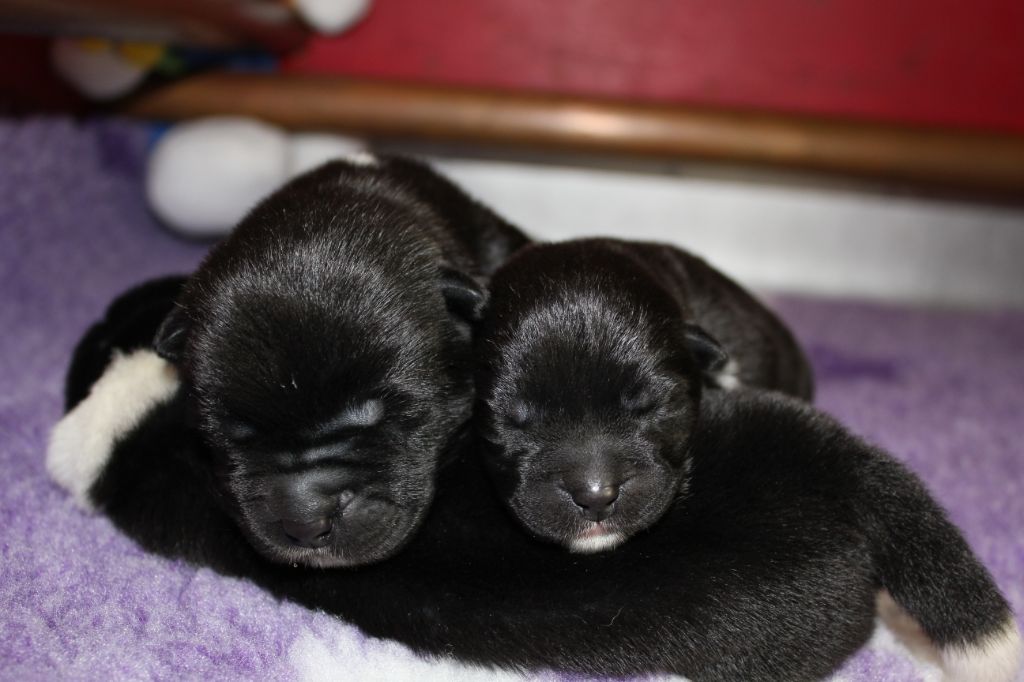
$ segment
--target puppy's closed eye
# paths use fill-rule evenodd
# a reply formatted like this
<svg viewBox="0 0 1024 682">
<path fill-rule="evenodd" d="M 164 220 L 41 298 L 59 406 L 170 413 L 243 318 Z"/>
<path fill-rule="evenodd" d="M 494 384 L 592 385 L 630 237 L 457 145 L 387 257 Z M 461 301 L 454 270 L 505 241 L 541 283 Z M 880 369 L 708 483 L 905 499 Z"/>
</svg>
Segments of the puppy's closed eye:
<svg viewBox="0 0 1024 682">
<path fill-rule="evenodd" d="M 631 414 L 639 416 L 647 414 L 653 411 L 661 405 L 661 401 L 656 393 L 647 389 L 642 389 L 635 391 L 626 393 L 621 396 L 621 404 L 623 408 Z"/>
<path fill-rule="evenodd" d="M 260 435 L 259 429 L 252 423 L 246 420 L 237 418 L 229 418 L 221 422 L 221 430 L 225 437 L 232 442 L 243 443 L 251 442 Z"/>
<path fill-rule="evenodd" d="M 379 399 L 373 398 L 348 406 L 332 419 L 323 424 L 315 430 L 317 436 L 326 436 L 343 437 L 347 435 L 353 435 L 357 432 L 377 425 L 383 420 L 385 413 L 384 403 Z"/>
<path fill-rule="evenodd" d="M 384 418 L 384 405 L 381 400 L 374 398 L 351 406 L 341 413 L 335 422 L 342 428 L 363 428 L 377 425 Z"/>
<path fill-rule="evenodd" d="M 518 429 L 522 429 L 531 425 L 536 419 L 536 412 L 525 401 L 519 400 L 515 400 L 506 413 L 506 421 L 508 425 Z"/>
</svg>

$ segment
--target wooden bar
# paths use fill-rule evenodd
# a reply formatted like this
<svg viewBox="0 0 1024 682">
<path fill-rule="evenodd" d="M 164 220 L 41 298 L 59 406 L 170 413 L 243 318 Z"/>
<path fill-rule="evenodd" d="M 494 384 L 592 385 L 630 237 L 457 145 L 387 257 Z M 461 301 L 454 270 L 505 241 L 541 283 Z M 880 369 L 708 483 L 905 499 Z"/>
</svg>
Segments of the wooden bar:
<svg viewBox="0 0 1024 682">
<path fill-rule="evenodd" d="M 830 172 L 871 178 L 992 191 L 1024 198 L 1024 136 L 931 129 L 765 113 L 728 111 L 528 94 L 278 74 L 205 74 L 147 93 L 126 105 L 126 114 L 162 119 L 176 119 L 225 114 L 254 116 L 291 129 L 336 130 L 368 136 L 511 146 L 537 149 L 668 158 L 687 158 Z"/>
</svg>

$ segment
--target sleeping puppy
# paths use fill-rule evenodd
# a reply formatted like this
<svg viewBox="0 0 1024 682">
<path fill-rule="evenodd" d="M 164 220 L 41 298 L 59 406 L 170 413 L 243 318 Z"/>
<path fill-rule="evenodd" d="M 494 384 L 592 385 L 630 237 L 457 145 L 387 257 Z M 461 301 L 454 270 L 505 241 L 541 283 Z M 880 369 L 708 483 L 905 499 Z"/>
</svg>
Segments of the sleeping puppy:
<svg viewBox="0 0 1024 682">
<path fill-rule="evenodd" d="M 523 235 L 427 167 L 409 160 L 383 157 L 331 163 L 295 179 L 258 205 L 225 240 L 213 249 L 189 281 L 154 339 L 157 353 L 180 368 L 190 414 L 208 447 L 237 520 L 253 544 L 271 559 L 326 567 L 374 562 L 395 552 L 419 524 L 431 499 L 438 454 L 470 415 L 473 394 L 469 330 L 484 300 L 483 282 L 511 252 L 527 241 Z"/>
<path fill-rule="evenodd" d="M 961 536 L 913 475 L 884 453 L 863 443 L 826 416 L 782 394 L 710 391 L 701 404 L 701 426 L 690 439 L 687 495 L 676 500 L 661 522 L 614 552 L 580 556 L 534 539 L 512 520 L 491 491 L 470 433 L 454 440 L 438 473 L 437 496 L 422 527 L 401 552 L 383 562 L 354 569 L 325 570 L 270 562 L 250 546 L 222 498 L 204 438 L 186 425 L 187 402 L 175 369 L 146 349 L 129 351 L 141 335 L 122 322 L 131 312 L 121 305 L 108 318 L 107 347 L 121 351 L 55 429 L 48 454 L 49 471 L 81 500 L 98 509 L 146 549 L 254 581 L 280 597 L 334 614 L 376 636 L 396 639 L 423 653 L 514 670 L 558 669 L 588 675 L 682 674 L 693 680 L 809 680 L 823 678 L 866 641 L 872 630 L 878 601 L 919 623 L 949 680 L 1011 681 L 1019 665 L 1020 635 L 1006 603 Z M 103 357 L 102 348 L 81 348 L 75 359 Z M 150 314 L 138 314 L 138 325 L 149 324 Z M 99 344 L 94 333 L 84 343 Z"/>
<path fill-rule="evenodd" d="M 743 289 L 697 257 L 665 245 L 598 239 L 526 247 L 501 268 L 493 279 L 491 300 L 480 328 L 478 386 L 480 429 L 489 443 L 486 456 L 500 495 L 523 524 L 538 536 L 578 552 L 606 551 L 655 522 L 678 496 L 686 494 L 689 438 L 698 428 L 698 407 L 704 386 L 734 388 L 741 384 L 780 391 L 806 400 L 812 396 L 811 370 L 803 353 L 783 323 Z"/>
</svg>

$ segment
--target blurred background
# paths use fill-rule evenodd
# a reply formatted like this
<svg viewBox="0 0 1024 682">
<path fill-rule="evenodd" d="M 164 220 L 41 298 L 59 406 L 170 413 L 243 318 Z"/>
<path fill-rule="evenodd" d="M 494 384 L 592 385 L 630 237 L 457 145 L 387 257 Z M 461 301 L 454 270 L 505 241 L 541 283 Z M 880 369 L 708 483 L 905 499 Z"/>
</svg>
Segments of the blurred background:
<svg viewBox="0 0 1024 682">
<path fill-rule="evenodd" d="M 243 116 L 276 126 L 262 132 L 291 149 L 294 132 L 343 134 L 352 144 L 426 154 L 466 188 L 538 238 L 557 239 L 596 234 L 668 241 L 696 251 L 746 284 L 763 290 L 988 308 L 1024 306 L 1024 4 L 1018 0 L 774 0 L 768 3 L 731 0 L 322 0 L 0 0 L 0 112 L 15 123 L 44 115 L 129 117 L 151 126 L 154 146 L 171 124 L 222 115 Z M 186 215 L 180 232 L 214 234 L 224 226 Z M 228 168 L 252 168 L 255 144 Z"/>
</svg>

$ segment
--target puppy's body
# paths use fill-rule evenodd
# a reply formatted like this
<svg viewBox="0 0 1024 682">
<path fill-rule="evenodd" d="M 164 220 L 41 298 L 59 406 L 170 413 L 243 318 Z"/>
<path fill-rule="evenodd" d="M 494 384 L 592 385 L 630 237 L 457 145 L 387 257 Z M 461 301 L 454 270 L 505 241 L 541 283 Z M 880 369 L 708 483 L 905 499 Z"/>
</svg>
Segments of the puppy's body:
<svg viewBox="0 0 1024 682">
<path fill-rule="evenodd" d="M 811 371 L 802 351 L 784 324 L 747 292 L 700 259 L 670 246 L 599 239 L 527 246 L 496 273 L 480 333 L 478 391 L 482 430 L 491 445 L 487 456 L 500 492 L 516 515 L 533 533 L 581 552 L 609 549 L 655 521 L 687 484 L 687 439 L 700 425 L 697 418 L 702 390 L 706 385 L 733 388 L 743 384 L 811 398 Z"/>
<path fill-rule="evenodd" d="M 171 276 L 146 282 L 124 293 L 113 302 L 103 318 L 91 326 L 75 348 L 65 383 L 65 410 L 70 410 L 87 396 L 92 386 L 103 374 L 115 353 L 151 347 L 156 330 L 173 307 L 173 303 L 180 294 L 186 280 L 185 276 Z"/>
<path fill-rule="evenodd" d="M 732 388 L 739 384 L 778 391 L 809 401 L 813 394 L 813 377 L 809 362 L 787 326 L 773 313 L 743 288 L 702 259 L 680 249 L 661 244 L 620 242 L 609 240 L 594 241 L 592 248 L 612 250 L 639 264 L 670 298 L 684 319 L 704 329 L 721 344 L 732 363 L 717 378 L 724 388 Z M 647 295 L 663 295 L 654 288 Z"/>
<path fill-rule="evenodd" d="M 272 564 L 254 551 L 224 509 L 202 439 L 184 425 L 186 408 L 181 392 L 139 412 L 139 425 L 118 436 L 98 479 L 77 481 L 91 502 L 145 548 L 255 581 L 278 596 L 336 614 L 373 635 L 397 639 L 422 652 L 515 669 L 553 668 L 590 674 L 624 675 L 671 671 L 697 680 L 816 679 L 828 674 L 864 642 L 872 630 L 877 594 L 883 589 L 924 628 L 954 680 L 1011 680 L 1021 643 L 1007 605 L 957 531 L 911 474 L 882 452 L 851 436 L 832 420 L 789 398 L 742 391 L 709 393 L 702 404 L 702 427 L 692 436 L 688 495 L 677 499 L 660 522 L 615 552 L 581 557 L 535 541 L 515 524 L 492 494 L 469 436 L 456 441 L 438 477 L 438 494 L 421 529 L 399 554 L 372 566 L 330 571 Z M 94 392 L 59 425 L 104 431 L 104 424 L 73 421 L 90 402 L 104 398 Z M 65 436 L 49 452 L 50 465 L 79 455 Z M 131 367 L 137 354 L 115 359 L 104 379 Z M 142 390 L 152 378 L 134 376 Z"/>
<path fill-rule="evenodd" d="M 156 336 L 155 349 L 182 369 L 189 411 L 208 446 L 239 523 L 255 546 L 275 560 L 325 566 L 358 564 L 378 560 L 397 550 L 421 520 L 430 501 L 437 458 L 451 436 L 469 417 L 473 391 L 468 328 L 483 301 L 482 283 L 503 259 L 527 240 L 519 232 L 423 165 L 398 158 L 379 158 L 370 163 L 333 162 L 297 178 L 259 204 L 224 242 L 215 247 L 189 281 Z"/>
</svg>

